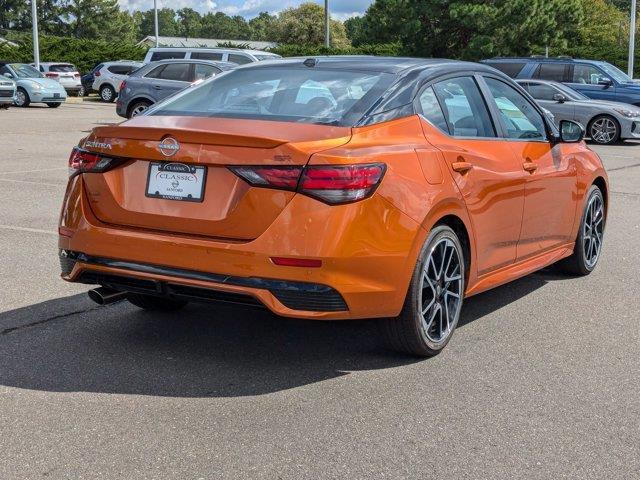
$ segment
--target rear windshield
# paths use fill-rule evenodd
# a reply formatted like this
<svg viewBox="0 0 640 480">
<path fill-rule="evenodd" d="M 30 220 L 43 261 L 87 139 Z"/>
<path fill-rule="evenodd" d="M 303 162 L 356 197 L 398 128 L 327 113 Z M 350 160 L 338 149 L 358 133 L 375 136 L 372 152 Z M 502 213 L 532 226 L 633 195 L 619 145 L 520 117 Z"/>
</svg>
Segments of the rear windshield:
<svg viewBox="0 0 640 480">
<path fill-rule="evenodd" d="M 49 67 L 49 71 L 52 72 L 74 72 L 78 70 L 72 65 L 70 64 L 59 64 L 57 65 L 52 65 Z"/>
<path fill-rule="evenodd" d="M 354 125 L 382 94 L 395 78 L 392 74 L 337 70 L 324 70 L 316 68 L 280 68 L 244 68 L 224 73 L 161 104 L 148 114 L 153 115 L 166 115 L 241 118 L 348 126 Z"/>
</svg>

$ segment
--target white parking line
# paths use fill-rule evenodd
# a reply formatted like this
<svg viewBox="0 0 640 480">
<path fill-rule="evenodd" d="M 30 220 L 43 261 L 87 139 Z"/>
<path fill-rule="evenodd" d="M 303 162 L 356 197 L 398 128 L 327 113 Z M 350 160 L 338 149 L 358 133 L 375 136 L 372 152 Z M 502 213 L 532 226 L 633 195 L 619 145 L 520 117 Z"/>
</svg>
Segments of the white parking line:
<svg viewBox="0 0 640 480">
<path fill-rule="evenodd" d="M 51 171 L 64 170 L 68 169 L 68 167 L 67 167 L 54 167 L 56 168 L 36 169 L 29 170 L 13 171 L 0 171 L 0 174 L 6 175 L 7 174 L 34 173 Z"/>
<path fill-rule="evenodd" d="M 66 186 L 65 185 L 61 183 L 59 184 L 43 182 L 30 181 L 13 179 L 0 179 L 0 182 L 4 182 L 19 183 L 28 184 L 39 185 L 50 186 L 59 188 L 63 188 Z"/>
<path fill-rule="evenodd" d="M 1 229 L 26 232 L 35 233 L 41 233 L 51 235 L 57 235 L 57 232 L 49 230 L 38 229 L 25 227 L 14 226 L 8 225 L 4 225 L 0 224 L 0 229 Z"/>
</svg>

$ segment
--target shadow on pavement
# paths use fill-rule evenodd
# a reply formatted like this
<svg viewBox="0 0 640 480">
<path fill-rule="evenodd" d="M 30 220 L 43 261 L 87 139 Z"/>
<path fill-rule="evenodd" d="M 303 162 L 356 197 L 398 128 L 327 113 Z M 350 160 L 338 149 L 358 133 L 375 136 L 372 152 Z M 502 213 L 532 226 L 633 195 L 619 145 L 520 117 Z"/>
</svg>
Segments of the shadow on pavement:
<svg viewBox="0 0 640 480">
<path fill-rule="evenodd" d="M 424 360 L 387 351 L 379 345 L 375 321 L 326 322 L 293 320 L 276 317 L 265 311 L 199 304 L 190 305 L 176 314 L 147 313 L 124 302 L 104 307 L 96 307 L 82 294 L 49 301 L 0 314 L 0 385 L 35 390 L 62 392 L 88 392 L 180 397 L 229 397 L 266 394 L 339 377 L 353 371 L 393 368 Z M 531 276 L 467 300 L 460 323 L 462 327 L 535 291 L 553 278 L 543 273 Z"/>
</svg>

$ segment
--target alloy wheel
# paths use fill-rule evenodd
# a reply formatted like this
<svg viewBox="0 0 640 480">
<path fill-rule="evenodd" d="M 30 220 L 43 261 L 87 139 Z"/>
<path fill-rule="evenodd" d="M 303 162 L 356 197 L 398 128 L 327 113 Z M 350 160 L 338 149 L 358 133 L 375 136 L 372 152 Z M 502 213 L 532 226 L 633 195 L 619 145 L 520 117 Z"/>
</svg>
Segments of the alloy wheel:
<svg viewBox="0 0 640 480">
<path fill-rule="evenodd" d="M 131 116 L 132 118 L 142 113 L 148 109 L 148 106 L 144 104 L 138 104 L 133 108 L 131 112 Z"/>
<path fill-rule="evenodd" d="M 585 263 L 591 270 L 597 262 L 601 252 L 603 240 L 604 222 L 604 214 L 603 201 L 601 196 L 597 194 L 591 197 L 587 206 L 583 228 L 583 249 Z"/>
<path fill-rule="evenodd" d="M 102 100 L 106 102 L 110 102 L 112 98 L 113 94 L 111 89 L 107 87 L 101 90 L 101 96 Z"/>
<path fill-rule="evenodd" d="M 16 100 L 15 102 L 16 106 L 20 107 L 24 105 L 26 101 L 26 94 L 22 90 L 18 90 L 16 93 Z"/>
<path fill-rule="evenodd" d="M 419 310 L 421 317 L 421 325 L 424 333 L 429 340 L 435 344 L 440 344 L 447 340 L 456 326 L 462 305 L 463 283 L 460 254 L 455 244 L 449 238 L 443 238 L 433 246 L 424 265 L 420 287 L 420 299 Z"/>
<path fill-rule="evenodd" d="M 590 133 L 591 138 L 597 143 L 606 144 L 611 143 L 617 136 L 618 132 L 618 128 L 615 121 L 607 117 L 602 117 L 595 120 L 591 126 Z"/>
</svg>

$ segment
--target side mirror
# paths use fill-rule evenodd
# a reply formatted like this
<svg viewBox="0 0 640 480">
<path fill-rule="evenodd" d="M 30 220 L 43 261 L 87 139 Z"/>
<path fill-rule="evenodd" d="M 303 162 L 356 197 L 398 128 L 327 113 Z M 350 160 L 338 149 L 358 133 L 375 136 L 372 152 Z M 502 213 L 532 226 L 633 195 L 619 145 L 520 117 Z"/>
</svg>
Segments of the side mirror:
<svg viewBox="0 0 640 480">
<path fill-rule="evenodd" d="M 4 73 L 3 75 L 8 78 L 11 78 L 12 80 L 13 76 L 11 73 L 7 72 L 8 73 Z"/>
<path fill-rule="evenodd" d="M 575 122 L 566 120 L 561 120 L 559 125 L 560 135 L 560 141 L 566 143 L 576 143 L 582 141 L 584 137 L 585 133 L 584 128 L 579 124 Z"/>
<path fill-rule="evenodd" d="M 559 103 L 563 103 L 567 101 L 567 97 L 561 93 L 557 93 L 552 96 L 553 100 Z"/>
<path fill-rule="evenodd" d="M 610 78 L 606 77 L 600 77 L 598 80 L 598 85 L 601 85 L 606 87 L 610 87 L 613 83 L 613 82 Z"/>
</svg>

